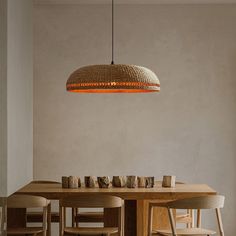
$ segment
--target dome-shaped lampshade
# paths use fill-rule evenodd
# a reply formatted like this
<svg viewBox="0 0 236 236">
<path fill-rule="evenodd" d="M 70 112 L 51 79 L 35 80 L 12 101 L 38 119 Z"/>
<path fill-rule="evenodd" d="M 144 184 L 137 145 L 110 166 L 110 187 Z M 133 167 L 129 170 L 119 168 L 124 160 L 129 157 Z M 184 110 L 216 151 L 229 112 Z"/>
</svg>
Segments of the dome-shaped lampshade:
<svg viewBox="0 0 236 236">
<path fill-rule="evenodd" d="M 129 93 L 152 92 L 160 92 L 160 84 L 159 80 L 155 74 L 150 70 L 144 67 L 132 65 L 112 64 L 110 65 L 95 65 L 87 66 L 80 68 L 72 73 L 67 81 L 66 87 L 68 91 L 72 92 L 87 93 Z"/>
</svg>

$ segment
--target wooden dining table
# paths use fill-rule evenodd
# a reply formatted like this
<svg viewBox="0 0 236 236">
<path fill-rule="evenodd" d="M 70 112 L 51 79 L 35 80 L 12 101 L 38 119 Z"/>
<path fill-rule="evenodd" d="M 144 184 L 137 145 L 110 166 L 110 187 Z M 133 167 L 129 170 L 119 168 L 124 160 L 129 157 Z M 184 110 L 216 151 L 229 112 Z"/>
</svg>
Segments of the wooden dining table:
<svg viewBox="0 0 236 236">
<path fill-rule="evenodd" d="M 125 236 L 147 236 L 147 230 L 148 202 L 153 200 L 161 202 L 193 197 L 211 195 L 217 194 L 217 192 L 206 184 L 178 184 L 173 188 L 165 188 L 161 186 L 161 182 L 155 182 L 154 188 L 117 188 L 111 187 L 106 189 L 97 187 L 93 188 L 87 188 L 83 187 L 76 189 L 68 189 L 62 188 L 61 184 L 40 184 L 30 183 L 19 190 L 15 194 L 25 194 L 42 196 L 51 200 L 58 200 L 70 196 L 79 196 L 84 194 L 97 195 L 103 194 L 104 195 L 109 195 L 121 197 L 125 202 Z M 157 208 L 154 213 L 157 220 L 153 223 L 155 228 L 168 228 L 169 226 L 168 216 L 166 210 L 162 208 Z M 104 209 L 104 226 L 117 226 L 117 211 L 114 209 Z M 10 225 L 14 218 L 14 222 L 17 222 L 17 217 L 23 226 L 26 222 L 20 216 L 20 212 L 12 211 L 8 216 Z"/>
</svg>

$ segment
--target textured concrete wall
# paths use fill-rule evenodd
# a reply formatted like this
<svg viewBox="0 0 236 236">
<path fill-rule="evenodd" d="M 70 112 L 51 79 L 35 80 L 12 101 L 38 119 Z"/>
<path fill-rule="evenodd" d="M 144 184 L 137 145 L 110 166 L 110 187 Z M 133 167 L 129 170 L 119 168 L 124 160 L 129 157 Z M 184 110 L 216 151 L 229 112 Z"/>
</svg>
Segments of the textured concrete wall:
<svg viewBox="0 0 236 236">
<path fill-rule="evenodd" d="M 153 175 L 160 179 L 163 174 L 175 174 L 178 180 L 194 183 L 207 183 L 221 193 L 226 195 L 226 205 L 223 216 L 227 235 L 232 235 L 236 230 L 234 222 L 236 215 L 235 185 L 236 147 L 236 105 L 236 42 L 236 5 L 139 5 L 119 5 L 116 9 L 116 22 L 115 43 L 116 63 L 128 63 L 146 66 L 156 72 L 161 82 L 161 94 L 71 94 L 66 92 L 65 85 L 69 74 L 78 67 L 89 64 L 110 63 L 110 7 L 101 5 L 74 5 L 68 6 L 42 5 L 35 8 L 35 26 L 34 39 L 35 56 L 34 67 L 35 71 L 34 86 L 34 178 L 59 179 L 63 175 L 116 175 L 120 174 Z M 205 224 L 213 224 L 208 219 Z"/>
</svg>

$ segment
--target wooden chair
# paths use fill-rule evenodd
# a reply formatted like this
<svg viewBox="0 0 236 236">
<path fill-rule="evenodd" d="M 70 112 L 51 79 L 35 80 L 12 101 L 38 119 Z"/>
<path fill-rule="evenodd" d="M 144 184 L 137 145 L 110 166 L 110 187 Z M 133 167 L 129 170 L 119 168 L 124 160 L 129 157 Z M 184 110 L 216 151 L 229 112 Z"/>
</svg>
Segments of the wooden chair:
<svg viewBox="0 0 236 236">
<path fill-rule="evenodd" d="M 155 235 L 165 235 L 182 236 L 186 235 L 191 236 L 211 235 L 216 234 L 216 232 L 208 229 L 201 228 L 201 209 L 215 209 L 220 233 L 221 236 L 224 236 L 224 232 L 223 227 L 221 215 L 220 208 L 223 208 L 225 196 L 215 195 L 217 196 L 205 196 L 192 198 L 173 201 L 165 203 L 150 203 L 149 207 L 148 228 L 148 236 Z M 195 209 L 198 211 L 197 218 L 197 228 L 192 228 L 176 229 L 175 223 L 173 215 L 173 209 Z M 152 213 L 153 207 L 165 207 L 168 211 L 171 228 L 171 230 L 157 230 L 154 232 L 152 232 Z"/>
<path fill-rule="evenodd" d="M 76 208 L 73 208 L 72 211 L 72 224 L 73 228 L 74 226 L 78 227 L 79 225 L 79 223 L 104 223 L 104 213 L 101 211 L 97 212 L 93 211 L 88 211 L 90 212 L 85 211 L 81 212 L 80 209 Z M 96 185 L 98 184 L 96 180 Z"/>
<path fill-rule="evenodd" d="M 187 228 L 191 228 L 194 227 L 194 210 L 192 209 L 184 209 L 185 212 L 178 212 L 177 210 L 176 215 L 176 224 L 178 223 L 182 224 L 186 224 Z M 177 186 L 179 184 L 186 184 L 183 182 L 176 182 Z"/>
<path fill-rule="evenodd" d="M 47 236 L 50 236 L 51 234 L 51 223 L 59 223 L 59 212 L 57 211 L 51 211 L 51 204 L 52 203 L 48 204 L 47 225 Z M 43 212 L 41 211 L 27 211 L 26 215 L 28 224 L 29 223 L 41 223 L 43 220 Z M 35 184 L 60 184 L 60 182 L 45 180 L 35 180 L 31 182 Z"/>
<path fill-rule="evenodd" d="M 187 228 L 191 228 L 194 227 L 194 210 L 192 209 L 184 209 L 183 211 L 182 209 L 180 213 L 178 210 L 176 210 L 175 215 L 176 220 L 176 224 L 185 224 Z M 184 182 L 176 182 L 176 185 L 180 185 L 185 184 Z M 153 203 L 153 200 L 152 201 Z"/>
<path fill-rule="evenodd" d="M 47 222 L 48 206 L 51 202 L 45 198 L 37 196 L 23 195 L 13 195 L 7 198 L 7 207 L 10 208 L 42 208 L 43 210 L 43 218 L 42 227 L 35 227 L 15 228 L 7 228 L 7 235 L 31 235 L 35 236 L 39 234 L 45 236 L 47 235 Z"/>
<path fill-rule="evenodd" d="M 72 226 L 78 226 L 78 223 L 103 223 L 104 221 L 104 216 L 103 212 L 79 212 L 79 209 L 75 208 L 77 209 L 72 209 Z M 51 211 L 51 203 L 48 207 L 48 223 L 47 236 L 51 236 L 51 223 L 59 223 L 60 219 L 58 211 Z M 27 222 L 30 223 L 38 223 L 42 222 L 43 216 L 43 212 L 30 211 L 28 212 L 27 213 Z M 60 184 L 62 183 L 54 181 L 46 180 L 35 180 L 31 183 L 38 184 Z"/>
<path fill-rule="evenodd" d="M 60 200 L 60 236 L 64 236 L 64 234 L 87 235 L 104 235 L 109 236 L 115 234 L 123 235 L 123 206 L 124 204 L 122 199 L 118 197 L 112 196 L 100 195 L 96 196 L 86 195 L 86 194 L 79 197 L 71 197 L 65 198 Z M 119 212 L 118 223 L 119 221 L 118 227 L 66 227 L 66 208 L 118 208 Z"/>
</svg>

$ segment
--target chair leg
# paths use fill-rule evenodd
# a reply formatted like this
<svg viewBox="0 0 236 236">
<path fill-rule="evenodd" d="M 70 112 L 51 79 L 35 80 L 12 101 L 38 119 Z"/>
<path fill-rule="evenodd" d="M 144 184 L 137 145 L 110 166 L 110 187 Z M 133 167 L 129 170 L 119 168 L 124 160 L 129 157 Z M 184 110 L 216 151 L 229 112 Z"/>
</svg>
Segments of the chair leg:
<svg viewBox="0 0 236 236">
<path fill-rule="evenodd" d="M 76 219 L 77 214 L 78 216 L 78 208 L 72 208 L 72 227 L 78 227 L 79 225 L 79 223 Z"/>
<path fill-rule="evenodd" d="M 195 227 L 195 213 L 194 215 L 195 212 L 192 208 L 190 211 L 191 221 L 190 226 L 191 228 Z"/>
<path fill-rule="evenodd" d="M 188 216 L 191 217 L 191 209 L 188 209 L 187 212 Z M 191 223 L 187 223 L 187 228 L 191 228 Z"/>
<path fill-rule="evenodd" d="M 47 236 L 48 231 L 47 230 L 48 216 L 48 207 L 49 206 L 43 208 L 43 236 Z"/>
<path fill-rule="evenodd" d="M 152 228 L 153 214 L 153 208 L 151 204 L 152 203 L 149 203 L 148 210 L 148 236 L 151 236 L 152 234 Z"/>
<path fill-rule="evenodd" d="M 201 226 L 201 209 L 198 209 L 197 212 L 197 228 L 200 228 Z"/>
<path fill-rule="evenodd" d="M 50 203 L 47 208 L 47 236 L 51 236 L 51 203 Z"/>
<path fill-rule="evenodd" d="M 224 233 L 222 220 L 221 213 L 219 208 L 217 208 L 216 211 L 217 220 L 220 233 L 220 236 L 224 236 Z"/>
<path fill-rule="evenodd" d="M 125 207 L 124 202 L 121 208 L 121 214 L 122 224 L 122 228 L 121 229 L 122 231 L 121 234 L 122 232 L 121 236 L 124 236 L 125 234 Z"/>
<path fill-rule="evenodd" d="M 122 236 L 122 210 L 120 207 L 118 210 L 118 231 L 119 229 L 118 235 L 121 236 Z"/>
<path fill-rule="evenodd" d="M 75 215 L 77 216 L 79 213 L 79 211 L 77 207 L 75 210 Z M 79 223 L 76 219 L 75 217 L 76 227 L 79 227 Z"/>
<path fill-rule="evenodd" d="M 177 236 L 175 225 L 173 214 L 172 209 L 168 208 L 168 213 L 170 221 L 172 233 L 173 236 Z"/>
<path fill-rule="evenodd" d="M 75 217 L 76 211 L 75 213 L 75 208 L 73 208 L 71 209 L 72 213 L 71 211 L 72 215 L 72 227 L 75 227 Z"/>
<path fill-rule="evenodd" d="M 59 229 L 59 236 L 64 236 L 65 219 L 65 208 L 64 208 L 60 206 L 59 209 L 60 216 Z"/>
</svg>

